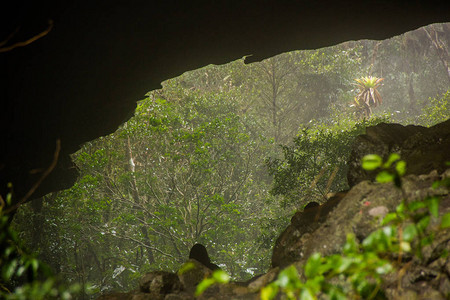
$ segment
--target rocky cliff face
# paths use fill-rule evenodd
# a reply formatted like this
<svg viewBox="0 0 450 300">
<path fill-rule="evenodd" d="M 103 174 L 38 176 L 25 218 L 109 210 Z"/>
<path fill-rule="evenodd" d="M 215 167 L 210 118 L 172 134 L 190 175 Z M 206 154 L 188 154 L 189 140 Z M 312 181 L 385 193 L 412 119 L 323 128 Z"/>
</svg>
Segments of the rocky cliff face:
<svg viewBox="0 0 450 300">
<path fill-rule="evenodd" d="M 361 168 L 361 161 L 362 157 L 368 154 L 377 154 L 386 159 L 390 154 L 395 152 L 401 155 L 408 165 L 407 174 L 427 174 L 435 169 L 441 174 L 445 169 L 445 162 L 450 160 L 450 119 L 445 122 L 441 123 L 429 128 L 411 125 L 407 126 L 403 126 L 398 124 L 389 124 L 383 123 L 366 129 L 366 134 L 358 136 L 353 146 L 350 158 L 348 162 L 349 166 L 349 170 L 347 176 L 348 182 L 351 187 L 364 180 L 374 180 L 375 173 L 369 174 Z"/>
<path fill-rule="evenodd" d="M 292 218 L 291 223 L 281 235 L 274 246 L 271 269 L 265 274 L 247 283 L 231 283 L 224 285 L 213 285 L 198 299 L 259 299 L 261 288 L 274 281 L 282 268 L 292 264 L 302 273 L 303 266 L 310 255 L 317 252 L 328 255 L 340 253 L 345 242 L 347 233 L 353 233 L 360 242 L 372 232 L 381 226 L 380 221 L 388 212 L 393 212 L 405 198 L 409 201 L 422 200 L 430 196 L 440 197 L 439 217 L 431 221 L 432 227 L 439 222 L 442 215 L 450 212 L 450 193 L 447 187 L 432 188 L 433 181 L 450 179 L 450 169 L 445 169 L 445 162 L 450 160 L 450 120 L 430 128 L 415 126 L 404 126 L 393 124 L 381 124 L 367 129 L 367 134 L 361 136 L 356 140 L 349 163 L 350 167 L 348 175 L 351 188 L 348 192 L 338 193 L 323 205 L 312 204 L 307 206 L 304 211 L 296 213 Z M 440 254 L 450 250 L 450 227 L 436 232 L 432 243 L 423 248 L 423 256 L 420 260 L 406 253 L 399 261 L 396 270 L 384 278 L 383 291 L 388 299 L 448 299 L 450 295 L 450 260 Z M 205 277 L 211 274 L 211 270 L 193 260 L 195 267 L 186 273 L 170 274 L 158 271 L 147 274 L 141 281 L 139 290 L 130 293 L 105 295 L 99 299 L 194 299 L 195 285 Z M 361 171 L 360 160 L 365 154 L 374 153 L 386 157 L 393 152 L 400 153 L 408 165 L 408 174 L 402 180 L 402 191 L 392 183 L 380 184 L 372 181 L 374 175 Z"/>
</svg>

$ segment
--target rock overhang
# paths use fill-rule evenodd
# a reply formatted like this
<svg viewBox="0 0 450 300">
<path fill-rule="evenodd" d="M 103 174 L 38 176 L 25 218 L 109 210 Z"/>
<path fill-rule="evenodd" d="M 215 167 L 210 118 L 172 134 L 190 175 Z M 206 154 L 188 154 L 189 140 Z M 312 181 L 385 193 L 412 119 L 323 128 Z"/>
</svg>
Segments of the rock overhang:
<svg viewBox="0 0 450 300">
<path fill-rule="evenodd" d="M 146 92 L 159 87 L 161 82 L 189 70 L 212 64 L 222 64 L 247 55 L 246 62 L 257 61 L 290 50 L 319 48 L 357 39 L 384 39 L 432 23 L 450 21 L 450 3 L 446 1 L 329 1 L 268 1 L 263 4 L 258 1 L 204 1 L 196 3 L 181 1 L 140 1 L 133 3 L 118 1 L 65 1 L 61 3 L 22 1 L 12 5 L 2 22 L 0 39 L 4 40 L 20 24 L 20 29 L 12 42 L 26 39 L 46 29 L 49 18 L 55 24 L 48 35 L 27 46 L 0 54 L 0 66 L 6 77 L 0 84 L 2 92 L 1 126 L 4 140 L 0 152 L 0 176 L 1 192 L 4 197 L 7 182 L 13 182 L 18 197 L 25 194 L 40 177 L 43 169 L 50 165 L 55 149 L 56 139 L 62 141 L 58 165 L 35 193 L 34 197 L 71 186 L 77 175 L 69 156 L 83 143 L 112 132 L 132 115 L 137 101 L 143 98 Z"/>
</svg>

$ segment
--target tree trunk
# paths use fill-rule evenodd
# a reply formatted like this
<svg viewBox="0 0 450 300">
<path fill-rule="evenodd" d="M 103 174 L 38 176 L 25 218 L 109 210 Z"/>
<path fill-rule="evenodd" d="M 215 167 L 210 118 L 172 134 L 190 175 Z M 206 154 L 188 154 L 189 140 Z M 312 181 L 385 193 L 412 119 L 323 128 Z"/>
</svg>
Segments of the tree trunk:
<svg viewBox="0 0 450 300">
<path fill-rule="evenodd" d="M 429 31 L 425 28 L 423 28 L 423 29 L 427 36 L 430 40 L 438 55 L 442 63 L 446 70 L 447 77 L 450 83 L 450 67 L 449 63 L 450 59 L 450 56 L 447 49 L 445 45 L 439 38 L 436 31 L 432 27 Z"/>
<path fill-rule="evenodd" d="M 135 174 L 135 169 L 136 167 L 132 153 L 131 146 L 130 138 L 128 137 L 127 151 L 128 157 L 128 166 L 131 173 L 131 191 L 134 203 L 136 204 L 135 209 L 138 209 L 141 204 Z M 153 245 L 149 237 L 147 229 L 145 225 L 141 225 L 140 229 L 142 234 L 144 238 L 144 243 L 150 246 Z M 146 250 L 148 257 L 150 263 L 154 263 L 155 261 L 154 255 L 152 250 L 146 247 Z"/>
</svg>

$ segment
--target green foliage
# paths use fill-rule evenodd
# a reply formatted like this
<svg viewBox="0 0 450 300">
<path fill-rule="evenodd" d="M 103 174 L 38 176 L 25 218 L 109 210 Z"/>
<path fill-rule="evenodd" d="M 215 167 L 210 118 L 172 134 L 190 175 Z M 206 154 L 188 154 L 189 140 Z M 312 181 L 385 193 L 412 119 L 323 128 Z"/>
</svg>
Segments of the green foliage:
<svg viewBox="0 0 450 300">
<path fill-rule="evenodd" d="M 397 187 L 401 187 L 401 182 L 400 178 L 405 174 L 406 170 L 406 162 L 400 159 L 400 155 L 396 153 L 392 153 L 384 164 L 382 160 L 380 156 L 374 154 L 370 154 L 363 157 L 362 162 L 362 168 L 368 171 L 380 170 L 379 171 L 376 177 L 377 182 L 381 183 L 394 182 Z"/>
<path fill-rule="evenodd" d="M 204 279 L 197 285 L 195 293 L 195 297 L 200 295 L 208 288 L 212 285 L 217 283 L 221 284 L 225 284 L 229 282 L 230 280 L 230 276 L 224 271 L 220 269 L 218 269 L 213 272 L 211 276 Z"/>
<path fill-rule="evenodd" d="M 437 96 L 433 98 L 429 98 L 426 106 L 422 110 L 422 114 L 419 119 L 419 123 L 428 126 L 432 126 L 444 121 L 448 120 L 450 117 L 450 90 L 448 90 L 440 96 Z"/>
<path fill-rule="evenodd" d="M 348 167 L 346 163 L 351 150 L 351 146 L 355 138 L 360 134 L 364 133 L 366 127 L 377 124 L 387 120 L 380 118 L 374 118 L 368 121 L 357 122 L 350 119 L 346 120 L 341 116 L 333 123 L 311 125 L 311 129 L 303 129 L 293 141 L 292 145 L 281 146 L 284 158 L 271 158 L 266 162 L 270 173 L 275 177 L 271 193 L 283 196 L 283 204 L 293 206 L 297 208 L 311 201 L 324 202 L 327 193 L 341 191 L 349 188 L 345 180 Z"/>
<path fill-rule="evenodd" d="M 229 94 L 221 92 L 205 95 L 195 91 L 178 90 L 173 88 L 166 99 L 155 92 L 138 104 L 136 115 L 114 134 L 86 144 L 81 151 L 74 155 L 74 161 L 80 170 L 80 178 L 71 189 L 46 197 L 43 205 L 42 230 L 48 237 L 39 241 L 41 249 L 48 249 L 40 255 L 51 263 L 53 269 L 64 268 L 68 280 L 79 282 L 83 285 L 92 282 L 94 291 L 121 290 L 134 288 L 136 278 L 151 269 L 175 270 L 187 259 L 190 247 L 198 242 L 206 245 L 212 258 L 235 278 L 248 278 L 256 272 L 262 273 L 268 263 L 270 247 L 260 247 L 258 238 L 261 230 L 257 225 L 269 209 L 275 214 L 274 204 L 265 206 L 261 203 L 267 189 L 265 174 L 260 170 L 267 147 L 264 141 L 251 131 L 251 119 L 238 115 L 238 104 L 228 100 Z M 26 207 L 16 219 L 25 218 L 25 213 L 34 214 L 32 207 Z M 32 230 L 23 230 L 22 236 L 29 241 L 33 241 Z M 21 219 L 25 229 L 28 224 Z M 68 256 L 67 250 L 75 254 Z"/>
<path fill-rule="evenodd" d="M 450 213 L 446 213 L 442 218 L 441 224 L 441 228 L 443 229 L 445 228 L 449 228 L 450 226 Z"/>
<path fill-rule="evenodd" d="M 378 255 L 378 251 L 368 251 L 368 247 L 373 247 L 381 242 L 387 244 L 391 235 L 382 235 L 377 238 L 366 239 L 363 243 L 364 248 L 358 244 L 354 236 L 350 234 L 347 237 L 347 241 L 343 248 L 343 255 L 339 254 L 323 257 L 318 253 L 311 255 L 308 259 L 303 268 L 304 281 L 299 275 L 295 266 L 293 265 L 281 271 L 277 280 L 265 287 L 261 291 L 261 299 L 272 299 L 277 295 L 279 291 L 285 293 L 288 299 L 316 299 L 319 293 L 327 295 L 332 299 L 347 299 L 352 295 L 358 295 L 366 299 L 371 299 L 382 295 L 380 288 L 382 281 L 382 276 L 392 271 L 393 268 L 389 261 L 382 258 Z M 339 278 L 340 284 L 333 284 L 333 278 Z"/>
<path fill-rule="evenodd" d="M 422 248 L 432 243 L 433 237 L 437 230 L 449 227 L 449 213 L 443 215 L 437 228 L 430 228 L 430 220 L 439 218 L 439 197 L 435 196 L 426 198 L 420 201 L 404 201 L 396 207 L 396 211 L 386 215 L 381 222 L 382 228 L 376 230 L 370 234 L 359 244 L 353 234 L 348 234 L 346 242 L 343 247 L 342 253 L 323 257 L 318 253 L 311 255 L 302 268 L 300 275 L 295 264 L 288 267 L 280 272 L 277 279 L 262 289 L 260 293 L 262 300 L 274 299 L 280 292 L 284 293 L 287 299 L 318 299 L 320 295 L 325 295 L 332 299 L 347 299 L 352 297 L 367 299 L 385 299 L 384 294 L 380 288 L 383 282 L 383 276 L 395 270 L 397 266 L 394 260 L 394 253 L 398 257 L 397 261 L 401 261 L 402 253 L 409 252 L 414 253 L 418 259 L 422 259 Z M 385 163 L 379 155 L 368 155 L 363 158 L 362 163 L 363 169 L 372 170 L 380 169 L 390 175 L 390 182 L 401 182 L 401 178 L 405 172 L 405 165 L 398 154 L 392 154 Z M 445 180 L 432 185 L 437 187 L 446 184 Z M 388 181 L 387 177 L 377 181 L 384 183 Z M 401 183 L 396 186 L 401 189 Z"/>
<path fill-rule="evenodd" d="M 378 90 L 384 78 L 380 78 L 373 76 L 366 76 L 356 79 L 355 78 L 359 92 L 355 98 L 354 97 L 354 102 L 357 109 L 357 113 L 359 113 L 366 117 L 370 117 L 372 112 L 372 108 L 382 104 L 382 98 Z"/>
<path fill-rule="evenodd" d="M 445 60 L 441 60 L 432 40 L 426 35 L 425 30 L 443 33 L 437 37 L 438 41 L 434 41 L 446 45 L 450 44 L 449 34 L 450 27 L 446 24 L 433 24 L 417 30 L 409 32 L 397 37 L 383 41 L 369 41 L 363 43 L 362 58 L 366 62 L 367 74 L 382 74 L 385 79 L 386 83 L 383 87 L 383 98 L 387 100 L 383 105 L 376 108 L 375 112 L 391 114 L 393 122 L 404 124 L 415 124 L 419 123 L 429 126 L 437 123 L 430 119 L 424 123 L 421 119 L 422 107 L 430 104 L 429 98 L 442 94 L 449 89 L 449 79 L 445 66 Z"/>
<path fill-rule="evenodd" d="M 388 227 L 384 227 L 383 232 L 389 231 L 394 233 L 399 236 L 398 241 L 400 251 L 404 251 L 408 252 L 412 249 L 411 242 L 418 238 L 418 246 L 415 247 L 416 254 L 420 259 L 422 256 L 422 247 L 431 243 L 433 239 L 433 234 L 427 234 L 428 226 L 432 218 L 438 218 L 439 212 L 439 206 L 440 198 L 436 196 L 430 196 L 418 201 L 409 201 L 405 198 L 401 204 L 396 208 L 396 212 L 387 214 L 383 220 L 382 225 L 392 224 Z M 399 155 L 394 153 L 390 155 L 386 162 L 382 163 L 381 157 L 374 155 L 365 156 L 362 160 L 362 165 L 367 171 L 367 161 L 378 161 L 379 163 L 377 167 L 382 169 L 375 179 L 380 183 L 393 182 L 398 188 L 402 189 L 401 177 L 406 173 L 406 163 L 400 159 Z M 379 230 L 369 236 L 382 234 Z M 437 181 L 433 186 L 439 186 L 441 182 Z M 445 214 L 441 221 L 445 223 Z M 384 247 L 382 243 L 377 247 Z M 387 250 L 393 247 L 386 247 Z M 397 229 L 400 232 L 397 234 Z"/>
<path fill-rule="evenodd" d="M 79 293 L 81 287 L 77 284 L 70 285 L 62 284 L 53 274 L 48 267 L 26 249 L 21 242 L 17 232 L 10 226 L 10 216 L 3 213 L 3 210 L 9 207 L 13 203 L 12 199 L 13 195 L 12 191 L 7 194 L 5 203 L 1 198 L 0 215 L 0 299 L 15 300 L 21 300 L 34 299 L 38 300 L 49 299 L 72 299 L 72 296 Z M 8 187 L 12 190 L 12 184 Z"/>
</svg>

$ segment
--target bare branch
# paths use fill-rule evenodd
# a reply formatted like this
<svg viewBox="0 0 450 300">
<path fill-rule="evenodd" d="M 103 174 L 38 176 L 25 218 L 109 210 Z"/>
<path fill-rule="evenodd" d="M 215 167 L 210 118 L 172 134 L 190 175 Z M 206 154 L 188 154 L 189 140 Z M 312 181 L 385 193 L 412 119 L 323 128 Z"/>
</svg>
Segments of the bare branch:
<svg viewBox="0 0 450 300">
<path fill-rule="evenodd" d="M 53 20 L 49 20 L 47 29 L 40 33 L 27 40 L 20 42 L 18 42 L 12 45 L 6 47 L 0 48 L 0 53 L 7 52 L 12 50 L 18 47 L 23 47 L 28 45 L 45 36 L 52 30 L 53 26 Z M 14 32 L 4 41 L 0 43 L 0 46 L 3 46 L 5 44 L 16 34 L 17 30 Z"/>
<path fill-rule="evenodd" d="M 159 249 L 148 245 L 140 241 L 129 236 L 125 236 L 115 235 L 119 238 L 132 241 L 148 249 L 150 249 L 159 253 L 163 255 L 179 261 L 179 257 L 178 259 L 172 255 L 164 252 L 160 250 Z"/>
<path fill-rule="evenodd" d="M 44 171 L 42 175 L 39 179 L 19 202 L 13 206 L 7 209 L 4 213 L 7 214 L 18 209 L 19 207 L 29 199 L 36 190 L 42 183 L 53 170 L 56 166 L 58 161 L 59 155 L 61 148 L 61 143 L 59 139 L 56 142 L 56 148 L 55 150 L 53 159 L 51 163 L 48 168 Z"/>
</svg>

